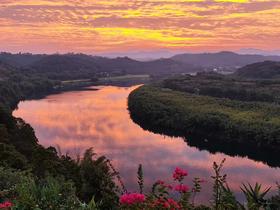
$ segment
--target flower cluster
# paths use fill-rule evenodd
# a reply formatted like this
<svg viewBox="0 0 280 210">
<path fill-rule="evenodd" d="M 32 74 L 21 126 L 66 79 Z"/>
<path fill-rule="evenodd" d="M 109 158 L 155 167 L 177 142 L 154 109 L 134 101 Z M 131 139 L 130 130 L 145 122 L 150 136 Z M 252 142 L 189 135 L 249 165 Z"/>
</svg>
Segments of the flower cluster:
<svg viewBox="0 0 280 210">
<path fill-rule="evenodd" d="M 120 197 L 120 203 L 124 205 L 132 205 L 144 202 L 145 200 L 145 195 L 138 193 L 127 193 L 129 194 L 125 194 Z"/>
<path fill-rule="evenodd" d="M 174 190 L 180 192 L 181 193 L 185 193 L 189 190 L 188 186 L 181 184 L 176 186 L 175 185 Z"/>
<path fill-rule="evenodd" d="M 193 193 L 193 203 L 196 193 L 200 192 L 201 187 L 200 183 L 204 181 L 196 177 L 193 181 L 194 185 L 193 187 L 194 191 L 186 185 L 184 183 L 184 178 L 188 175 L 187 171 L 186 171 L 178 167 L 173 171 L 173 178 L 176 185 L 171 185 L 165 181 L 159 180 L 153 185 L 151 193 L 146 194 L 146 196 L 141 193 L 126 193 L 122 195 L 119 200 L 121 207 L 121 209 L 128 210 L 134 209 L 137 210 L 149 209 L 154 210 L 162 209 L 169 210 L 178 210 L 189 209 L 190 204 L 191 206 L 189 199 Z M 175 191 L 180 194 L 173 197 Z"/>
<path fill-rule="evenodd" d="M 174 181 L 175 180 L 181 181 L 185 178 L 184 177 L 188 175 L 187 171 L 184 170 L 178 167 L 177 166 L 173 174 Z"/>
<path fill-rule="evenodd" d="M 0 203 L 0 209 L 4 208 L 8 208 L 12 207 L 12 203 L 8 201 L 7 201 L 3 203 Z"/>
<path fill-rule="evenodd" d="M 178 210 L 182 208 L 180 204 L 176 201 L 171 198 L 168 198 L 167 200 L 160 198 L 158 199 L 154 202 L 153 207 L 164 207 L 166 209 L 176 209 Z"/>
</svg>

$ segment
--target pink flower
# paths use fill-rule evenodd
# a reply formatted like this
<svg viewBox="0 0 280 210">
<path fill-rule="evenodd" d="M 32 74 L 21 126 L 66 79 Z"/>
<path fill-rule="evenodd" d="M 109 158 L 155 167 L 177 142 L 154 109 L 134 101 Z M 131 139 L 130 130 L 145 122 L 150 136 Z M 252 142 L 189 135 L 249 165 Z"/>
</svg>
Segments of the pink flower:
<svg viewBox="0 0 280 210">
<path fill-rule="evenodd" d="M 12 203 L 8 201 L 7 201 L 3 203 L 0 203 L 0 209 L 3 208 L 7 208 L 12 207 Z"/>
<path fill-rule="evenodd" d="M 160 180 L 159 179 L 156 183 L 160 185 L 164 185 L 164 181 Z"/>
<path fill-rule="evenodd" d="M 166 209 L 177 210 L 181 209 L 181 207 L 179 203 L 174 200 L 170 198 L 167 199 L 167 200 L 160 198 L 156 200 L 152 206 L 153 208 L 156 207 L 164 207 Z"/>
<path fill-rule="evenodd" d="M 172 185 L 166 185 L 167 188 L 171 190 L 173 189 Z"/>
<path fill-rule="evenodd" d="M 168 201 L 166 201 L 163 203 L 163 207 L 166 208 L 170 208 L 170 205 Z"/>
<path fill-rule="evenodd" d="M 121 196 L 119 202 L 124 205 L 131 205 L 144 202 L 145 200 L 145 195 L 137 193 L 127 193 L 129 194 L 125 194 Z"/>
<path fill-rule="evenodd" d="M 166 201 L 170 204 L 170 206 L 176 209 L 181 209 L 181 207 L 179 203 L 174 200 L 170 198 Z"/>
<path fill-rule="evenodd" d="M 182 181 L 184 178 L 184 177 L 188 175 L 187 171 L 184 170 L 178 167 L 177 166 L 174 172 L 173 171 L 173 176 L 174 180 Z"/>
<path fill-rule="evenodd" d="M 174 190 L 177 191 L 181 193 L 185 193 L 189 190 L 188 186 L 181 184 L 176 186 L 175 186 Z"/>
</svg>

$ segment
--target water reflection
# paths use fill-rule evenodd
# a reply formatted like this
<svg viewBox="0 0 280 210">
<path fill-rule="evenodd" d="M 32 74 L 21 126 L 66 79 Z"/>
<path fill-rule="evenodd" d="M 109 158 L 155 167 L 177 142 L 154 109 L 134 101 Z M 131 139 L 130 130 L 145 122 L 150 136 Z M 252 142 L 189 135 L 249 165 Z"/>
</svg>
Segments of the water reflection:
<svg viewBox="0 0 280 210">
<path fill-rule="evenodd" d="M 144 130 L 131 121 L 127 109 L 127 96 L 135 87 L 126 88 L 106 86 L 107 87 L 99 87 L 97 91 L 93 90 L 68 92 L 56 95 L 52 95 L 44 99 L 21 102 L 18 109 L 14 112 L 14 116 L 20 117 L 32 125 L 41 144 L 45 146 L 54 146 L 59 145 L 63 152 L 69 152 L 73 155 L 81 153 L 87 148 L 94 147 L 95 152 L 101 155 L 105 155 L 110 158 L 115 166 L 120 172 L 125 182 L 129 189 L 136 189 L 136 178 L 137 164 L 142 163 L 144 168 L 145 180 L 146 184 L 152 183 L 157 179 L 171 180 L 171 172 L 177 165 L 188 169 L 190 175 L 189 180 L 193 176 L 198 176 L 209 180 L 212 172 L 211 168 L 213 161 L 220 161 L 226 157 L 225 171 L 230 178 L 229 184 L 234 190 L 239 191 L 239 184 L 246 181 L 253 183 L 257 181 L 263 183 L 265 186 L 272 185 L 280 178 L 279 174 L 280 168 L 272 168 L 260 162 L 256 162 L 247 158 L 235 157 L 228 156 L 221 153 L 211 154 L 205 150 L 200 151 L 194 147 L 188 146 L 184 140 L 180 138 L 173 138 L 161 136 Z M 210 196 L 211 190 L 204 190 L 200 197 L 201 201 Z M 210 181 L 204 185 L 212 186 Z"/>
</svg>

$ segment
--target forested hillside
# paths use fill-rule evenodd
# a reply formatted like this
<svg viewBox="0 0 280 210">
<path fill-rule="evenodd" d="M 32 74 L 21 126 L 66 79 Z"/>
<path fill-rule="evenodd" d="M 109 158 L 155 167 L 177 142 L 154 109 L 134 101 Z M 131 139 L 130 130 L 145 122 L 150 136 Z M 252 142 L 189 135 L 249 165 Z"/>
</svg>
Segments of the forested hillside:
<svg viewBox="0 0 280 210">
<path fill-rule="evenodd" d="M 146 74 L 155 76 L 170 75 L 185 73 L 193 73 L 207 70 L 208 71 L 216 70 L 221 71 L 234 71 L 241 67 L 257 62 L 262 62 L 267 60 L 276 61 L 280 61 L 280 56 L 242 55 L 230 52 L 222 52 L 218 53 L 198 54 L 185 54 L 177 55 L 171 58 L 159 59 L 144 62 L 131 59 L 127 57 L 109 58 L 104 57 L 70 53 L 68 54 L 59 54 L 47 55 L 43 54 L 39 55 L 34 54 L 20 54 L 0 53 L 0 61 L 25 71 L 29 71 L 33 74 L 40 74 L 49 78 L 61 80 L 93 78 L 101 76 L 133 74 Z M 266 63 L 268 69 L 273 63 Z M 261 78 L 262 76 L 266 77 L 266 74 L 260 75 Z"/>
<path fill-rule="evenodd" d="M 221 98 L 226 98 L 234 100 L 247 101 L 272 102 L 280 104 L 280 80 L 247 80 L 244 78 L 242 79 L 223 75 L 215 73 L 198 73 L 197 76 L 188 75 L 181 77 L 177 77 L 166 79 L 160 84 L 165 88 L 168 88 L 179 91 L 191 93 L 192 94 L 209 96 Z"/>
<path fill-rule="evenodd" d="M 142 62 L 131 59 L 127 57 L 113 58 L 108 58 L 95 56 L 91 56 L 83 54 L 69 54 L 59 55 L 61 54 L 45 55 L 19 54 L 14 54 L 2 53 L 0 56 L 0 61 L 4 62 L 12 66 L 18 67 L 20 70 L 29 72 L 35 74 L 39 74 L 48 78 L 53 79 L 61 80 L 93 78 L 103 76 L 114 75 L 137 74 L 162 75 L 162 74 L 167 75 L 182 73 L 189 73 L 203 70 L 202 69 L 193 65 L 189 65 L 170 59 L 160 59 L 152 61 Z"/>
<path fill-rule="evenodd" d="M 239 69 L 234 75 L 242 78 L 253 79 L 270 79 L 279 80 L 280 78 L 280 62 L 266 61 L 264 62 L 251 64 Z"/>
<path fill-rule="evenodd" d="M 45 183 L 51 180 L 50 184 L 59 183 L 59 191 L 56 191 L 62 198 L 57 197 L 61 206 L 69 206 L 65 209 L 76 209 L 82 206 L 82 202 L 88 202 L 95 196 L 95 202 L 101 202 L 100 209 L 109 209 L 117 205 L 116 187 L 113 181 L 114 172 L 111 170 L 105 157 L 96 157 L 92 149 L 87 150 L 84 154 L 82 159 L 73 159 L 66 155 L 58 154 L 57 150 L 53 147 L 45 148 L 39 144 L 32 127 L 21 119 L 12 116 L 12 111 L 16 106 L 19 101 L 30 97 L 44 95 L 54 91 L 55 86 L 59 84 L 59 81 L 50 80 L 45 76 L 27 71 L 21 70 L 1 62 L 0 67 L 0 128 L 0 183 L 1 187 L 0 192 L 0 203 L 4 198 L 9 198 L 16 189 L 19 193 L 19 189 L 10 188 L 16 183 L 21 184 L 21 178 L 25 178 L 25 183 L 34 184 Z M 26 207 L 19 209 L 34 209 L 37 204 L 31 203 L 20 203 Z M 12 170 L 17 170 L 26 171 L 23 173 L 19 173 L 16 180 L 12 178 L 16 173 Z M 3 174 L 8 173 L 8 177 Z M 28 188 L 30 191 L 35 189 Z M 27 187 L 35 187 L 31 185 Z"/>
<path fill-rule="evenodd" d="M 252 55 L 245 55 L 224 51 L 226 52 L 210 53 L 193 54 L 191 53 L 181 54 L 173 56 L 172 59 L 178 61 L 190 64 L 206 67 L 242 67 L 246 65 L 258 62 L 261 62 L 269 60 L 274 61 L 280 61 L 280 56 L 274 56 Z"/>
<path fill-rule="evenodd" d="M 0 103 L 4 105 L 9 108 L 14 108 L 20 100 L 30 97 L 42 95 L 47 93 L 53 90 L 55 86 L 59 83 L 49 79 L 43 76 L 27 71 L 22 71 L 15 67 L 9 65 L 2 62 L 0 65 Z"/>
</svg>

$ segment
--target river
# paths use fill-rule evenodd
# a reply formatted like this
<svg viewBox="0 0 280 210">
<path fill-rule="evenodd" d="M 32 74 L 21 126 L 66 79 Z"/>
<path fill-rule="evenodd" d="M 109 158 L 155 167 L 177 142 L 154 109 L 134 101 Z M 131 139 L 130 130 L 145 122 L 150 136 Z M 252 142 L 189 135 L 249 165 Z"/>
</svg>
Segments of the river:
<svg viewBox="0 0 280 210">
<path fill-rule="evenodd" d="M 131 191 L 137 190 L 137 182 L 136 175 L 138 164 L 142 163 L 144 171 L 144 177 L 147 191 L 153 182 L 160 179 L 172 182 L 172 172 L 176 166 L 187 169 L 189 174 L 187 182 L 190 186 L 192 177 L 200 177 L 208 180 L 203 185 L 203 189 L 201 194 L 198 199 L 204 202 L 210 198 L 211 194 L 211 185 L 212 165 L 214 161 L 220 162 L 224 158 L 226 158 L 225 166 L 223 171 L 228 175 L 228 181 L 229 185 L 235 192 L 238 197 L 242 199 L 239 187 L 242 182 L 248 182 L 252 184 L 259 182 L 266 186 L 273 186 L 275 190 L 275 182 L 280 180 L 280 168 L 273 168 L 261 162 L 257 162 L 245 157 L 233 157 L 220 153 L 212 154 L 206 150 L 200 150 L 195 147 L 191 147 L 181 138 L 173 138 L 152 133 L 148 131 L 145 131 L 131 120 L 127 108 L 127 98 L 130 92 L 138 86 L 128 87 L 98 86 L 88 90 L 66 92 L 49 96 L 43 99 L 35 100 L 28 100 L 19 103 L 18 109 L 13 112 L 14 116 L 22 118 L 33 127 L 40 143 L 46 147 L 50 146 L 59 147 L 63 153 L 68 153 L 73 157 L 82 154 L 85 149 L 93 147 L 95 152 L 99 155 L 104 155 L 111 160 L 116 169 L 119 171 L 128 189 Z"/>
</svg>

